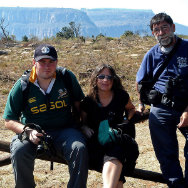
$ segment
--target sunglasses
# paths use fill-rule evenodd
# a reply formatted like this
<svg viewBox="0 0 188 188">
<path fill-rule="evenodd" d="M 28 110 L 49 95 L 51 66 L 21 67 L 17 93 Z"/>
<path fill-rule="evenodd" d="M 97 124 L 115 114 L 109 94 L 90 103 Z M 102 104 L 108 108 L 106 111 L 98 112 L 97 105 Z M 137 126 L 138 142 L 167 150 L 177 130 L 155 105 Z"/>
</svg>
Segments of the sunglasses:
<svg viewBox="0 0 188 188">
<path fill-rule="evenodd" d="M 105 79 L 106 78 L 108 80 L 112 80 L 113 78 L 113 76 L 111 75 L 105 75 L 101 74 L 103 75 L 98 75 L 97 78 L 101 80 Z"/>
</svg>

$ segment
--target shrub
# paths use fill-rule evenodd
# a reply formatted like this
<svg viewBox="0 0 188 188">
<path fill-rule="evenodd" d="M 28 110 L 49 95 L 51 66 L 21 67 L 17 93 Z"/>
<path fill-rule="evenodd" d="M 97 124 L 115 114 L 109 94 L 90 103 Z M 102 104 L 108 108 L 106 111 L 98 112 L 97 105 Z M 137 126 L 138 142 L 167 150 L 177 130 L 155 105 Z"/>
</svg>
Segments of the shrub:
<svg viewBox="0 0 188 188">
<path fill-rule="evenodd" d="M 29 39 L 25 34 L 22 38 L 23 43 L 24 42 L 28 42 L 29 40 Z"/>
<path fill-rule="evenodd" d="M 80 29 L 80 24 L 78 25 L 75 24 L 75 22 L 70 22 L 68 27 L 63 27 L 60 32 L 59 31 L 56 35 L 57 38 L 63 38 L 67 39 L 72 38 L 77 38 L 79 37 Z"/>
<path fill-rule="evenodd" d="M 123 35 L 120 36 L 122 37 L 127 37 L 134 36 L 134 33 L 133 32 L 128 30 L 129 31 L 125 31 Z"/>
</svg>

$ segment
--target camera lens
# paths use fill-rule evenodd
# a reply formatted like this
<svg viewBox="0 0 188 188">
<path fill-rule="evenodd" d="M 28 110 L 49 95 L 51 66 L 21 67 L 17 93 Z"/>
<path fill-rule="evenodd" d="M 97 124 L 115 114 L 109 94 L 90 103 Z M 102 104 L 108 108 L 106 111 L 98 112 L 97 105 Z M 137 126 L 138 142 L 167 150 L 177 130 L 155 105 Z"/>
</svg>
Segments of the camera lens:
<svg viewBox="0 0 188 188">
<path fill-rule="evenodd" d="M 43 154 L 45 150 L 43 145 L 41 144 L 40 143 L 37 147 L 37 155 L 39 155 Z"/>
</svg>

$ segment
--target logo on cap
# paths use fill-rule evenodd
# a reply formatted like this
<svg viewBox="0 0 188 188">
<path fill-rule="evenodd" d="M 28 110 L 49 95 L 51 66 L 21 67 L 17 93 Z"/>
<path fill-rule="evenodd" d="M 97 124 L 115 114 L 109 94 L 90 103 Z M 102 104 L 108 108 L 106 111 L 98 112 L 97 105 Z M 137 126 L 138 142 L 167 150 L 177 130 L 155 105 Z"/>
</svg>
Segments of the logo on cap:
<svg viewBox="0 0 188 188">
<path fill-rule="evenodd" d="M 41 51 L 43 54 L 47 54 L 51 51 L 50 50 L 48 47 L 44 46 L 41 50 Z"/>
</svg>

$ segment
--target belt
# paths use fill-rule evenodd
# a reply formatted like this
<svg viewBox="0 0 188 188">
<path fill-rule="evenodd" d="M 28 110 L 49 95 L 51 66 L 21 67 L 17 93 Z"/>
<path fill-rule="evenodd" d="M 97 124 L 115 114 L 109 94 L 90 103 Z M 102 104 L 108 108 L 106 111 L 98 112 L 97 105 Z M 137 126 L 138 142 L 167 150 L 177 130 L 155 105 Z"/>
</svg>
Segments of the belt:
<svg viewBox="0 0 188 188">
<path fill-rule="evenodd" d="M 168 97 L 166 94 L 162 94 L 161 103 L 162 104 L 166 106 L 170 107 L 176 110 L 177 111 L 182 111 L 180 112 L 184 111 L 188 104 L 188 102 L 186 100 L 182 100 L 184 99 L 174 101 L 173 99 Z"/>
</svg>

